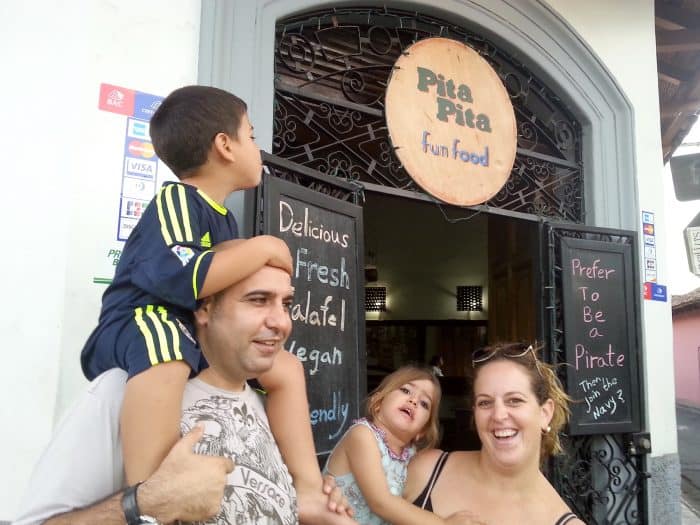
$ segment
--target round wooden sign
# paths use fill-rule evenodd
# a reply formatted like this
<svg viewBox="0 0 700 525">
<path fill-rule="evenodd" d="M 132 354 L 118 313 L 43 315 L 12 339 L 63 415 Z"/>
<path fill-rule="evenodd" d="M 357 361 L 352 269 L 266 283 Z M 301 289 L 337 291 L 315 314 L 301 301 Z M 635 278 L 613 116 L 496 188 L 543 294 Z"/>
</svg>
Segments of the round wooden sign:
<svg viewBox="0 0 700 525">
<path fill-rule="evenodd" d="M 428 38 L 415 43 L 397 60 L 387 87 L 385 102 L 388 131 L 397 156 L 411 177 L 427 192 L 448 203 L 458 205 L 473 205 L 485 202 L 496 194 L 507 181 L 514 163 L 517 141 L 515 114 L 505 87 L 492 67 L 476 52 L 460 42 L 443 38 Z"/>
</svg>

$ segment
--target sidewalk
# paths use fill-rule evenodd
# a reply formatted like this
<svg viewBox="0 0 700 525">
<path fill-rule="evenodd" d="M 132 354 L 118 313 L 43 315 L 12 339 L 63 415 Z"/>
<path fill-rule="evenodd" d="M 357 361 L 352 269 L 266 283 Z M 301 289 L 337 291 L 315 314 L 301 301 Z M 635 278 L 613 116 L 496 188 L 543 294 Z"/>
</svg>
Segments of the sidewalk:
<svg viewBox="0 0 700 525">
<path fill-rule="evenodd" d="M 700 525 L 700 517 L 691 507 L 687 505 L 685 501 L 682 498 L 681 503 L 682 510 L 681 508 L 682 525 Z"/>
<path fill-rule="evenodd" d="M 700 412 L 697 408 L 677 404 L 676 408 L 677 424 L 678 449 L 681 472 L 681 485 L 682 499 L 690 509 L 694 509 L 700 515 L 700 447 L 698 447 L 698 435 L 700 435 Z M 689 521 L 689 523 L 700 523 Z"/>
</svg>

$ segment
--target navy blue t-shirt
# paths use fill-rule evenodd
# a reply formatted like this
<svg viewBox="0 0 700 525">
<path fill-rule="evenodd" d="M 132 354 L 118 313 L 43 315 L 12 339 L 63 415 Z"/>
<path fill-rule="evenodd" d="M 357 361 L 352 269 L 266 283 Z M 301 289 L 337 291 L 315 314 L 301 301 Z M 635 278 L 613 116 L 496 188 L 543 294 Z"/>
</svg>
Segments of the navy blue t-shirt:
<svg viewBox="0 0 700 525">
<path fill-rule="evenodd" d="M 198 306 L 199 294 L 213 256 L 211 247 L 221 242 L 238 237 L 238 230 L 233 214 L 196 188 L 187 184 L 166 182 L 150 203 L 125 244 L 111 284 L 104 293 L 98 325 L 88 340 L 81 354 L 81 363 L 86 377 L 91 380 L 105 370 L 114 367 L 126 369 L 132 375 L 126 355 L 126 347 L 133 343 L 131 339 L 146 336 L 151 347 L 165 336 L 179 340 L 179 336 L 173 329 L 174 325 L 195 345 L 192 334 L 192 313 Z M 163 324 L 149 328 L 143 324 L 147 320 Z M 154 358 L 159 362 L 170 359 Z"/>
</svg>

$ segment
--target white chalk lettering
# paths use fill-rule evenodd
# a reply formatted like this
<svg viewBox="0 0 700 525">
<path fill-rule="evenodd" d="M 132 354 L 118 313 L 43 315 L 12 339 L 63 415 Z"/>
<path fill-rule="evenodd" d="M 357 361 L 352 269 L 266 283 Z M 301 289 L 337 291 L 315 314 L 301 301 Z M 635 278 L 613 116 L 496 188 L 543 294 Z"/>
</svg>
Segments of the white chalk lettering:
<svg viewBox="0 0 700 525">
<path fill-rule="evenodd" d="M 348 272 L 346 270 L 346 262 L 345 257 L 341 257 L 339 267 L 330 267 L 311 261 L 305 257 L 309 254 L 308 248 L 298 248 L 296 252 L 295 277 L 297 279 L 305 277 L 305 280 L 309 282 L 316 280 L 332 287 L 341 287 L 350 290 L 350 280 Z"/>
<path fill-rule="evenodd" d="M 333 439 L 339 435 L 344 430 L 348 415 L 349 409 L 349 403 L 342 403 L 342 391 L 334 391 L 332 394 L 332 404 L 330 408 L 324 408 L 312 409 L 310 412 L 311 425 L 315 426 L 319 423 L 333 422 L 340 421 L 338 429 L 334 432 L 329 432 L 328 439 Z"/>
<path fill-rule="evenodd" d="M 331 244 L 336 244 L 346 249 L 349 244 L 350 235 L 347 233 L 342 234 L 334 229 L 328 228 L 322 224 L 315 224 L 309 218 L 309 211 L 308 207 L 304 207 L 304 219 L 295 221 L 294 210 L 290 204 L 283 200 L 279 200 L 279 232 L 282 233 L 289 231 L 296 237 L 306 237 L 316 239 Z"/>
<path fill-rule="evenodd" d="M 295 355 L 302 363 L 309 362 L 312 366 L 309 370 L 309 375 L 314 375 L 318 372 L 321 365 L 330 366 L 341 366 L 343 362 L 343 352 L 335 346 L 330 351 L 322 351 L 314 348 L 309 351 L 306 347 L 297 344 L 296 340 L 292 340 L 289 347 L 289 352 Z"/>
<path fill-rule="evenodd" d="M 293 304 L 291 310 L 291 320 L 313 326 L 326 327 L 324 326 L 338 327 L 341 332 L 344 332 L 345 322 L 345 299 L 341 299 L 340 304 L 332 309 L 331 304 L 334 299 L 331 295 L 326 296 L 319 306 L 312 306 L 311 291 L 307 290 L 304 302 Z M 336 311 L 339 307 L 340 312 Z"/>
</svg>

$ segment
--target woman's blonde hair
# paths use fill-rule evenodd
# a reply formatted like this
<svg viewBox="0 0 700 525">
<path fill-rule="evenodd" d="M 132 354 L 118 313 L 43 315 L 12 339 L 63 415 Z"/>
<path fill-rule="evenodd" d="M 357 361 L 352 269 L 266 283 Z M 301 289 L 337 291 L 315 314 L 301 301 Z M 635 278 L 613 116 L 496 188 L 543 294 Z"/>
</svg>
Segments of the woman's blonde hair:
<svg viewBox="0 0 700 525">
<path fill-rule="evenodd" d="M 429 380 L 434 386 L 434 396 L 431 403 L 429 420 L 412 443 L 418 450 L 436 447 L 439 441 L 439 427 L 438 422 L 439 406 L 441 398 L 441 387 L 439 382 L 428 368 L 412 365 L 406 365 L 385 377 L 380 384 L 367 398 L 366 407 L 367 418 L 370 422 L 374 422 L 384 399 L 389 393 L 412 381 L 421 380 Z"/>
<path fill-rule="evenodd" d="M 474 386 L 480 370 L 488 364 L 498 361 L 509 361 L 519 365 L 527 372 L 532 390 L 541 407 L 548 399 L 552 400 L 554 408 L 549 430 L 543 432 L 540 451 L 540 460 L 542 464 L 551 455 L 561 454 L 563 450 L 559 434 L 568 421 L 570 414 L 569 404 L 572 400 L 565 392 L 553 366 L 546 363 L 539 359 L 537 354 L 542 348 L 524 343 L 499 343 L 475 351 L 482 357 L 477 361 L 473 361 L 474 371 L 471 394 L 474 398 Z"/>
</svg>

